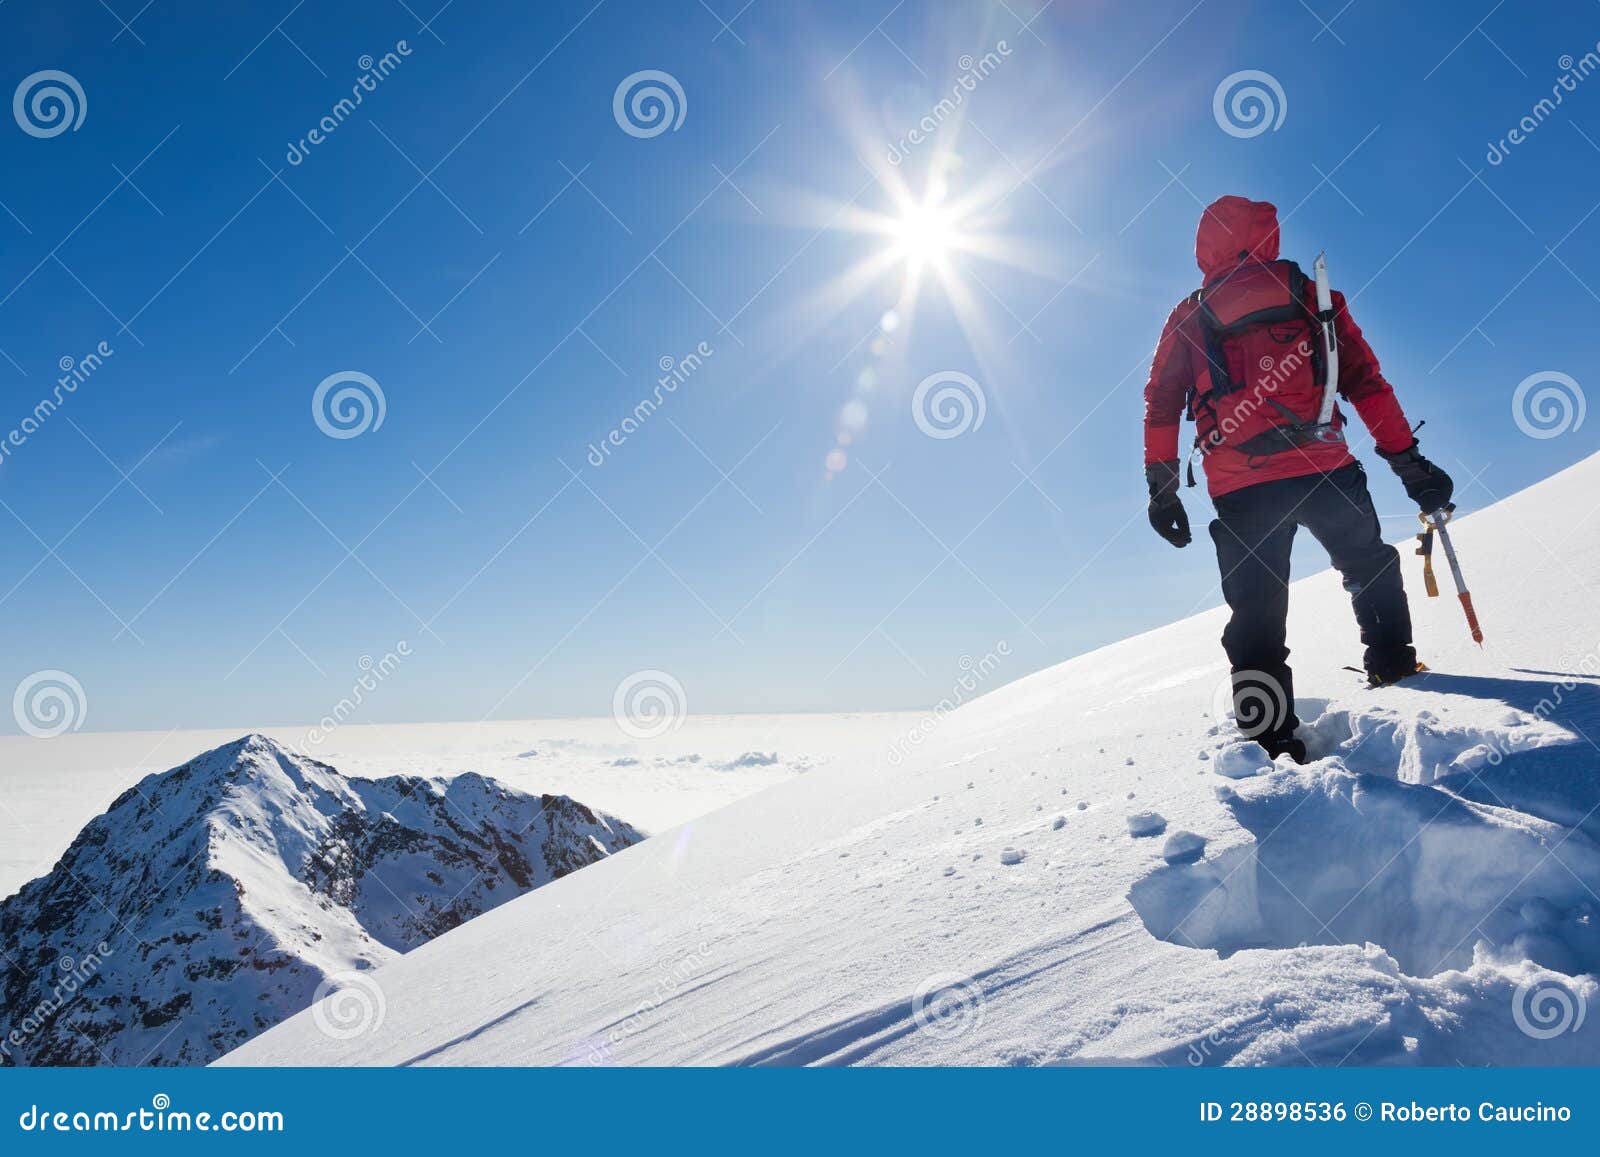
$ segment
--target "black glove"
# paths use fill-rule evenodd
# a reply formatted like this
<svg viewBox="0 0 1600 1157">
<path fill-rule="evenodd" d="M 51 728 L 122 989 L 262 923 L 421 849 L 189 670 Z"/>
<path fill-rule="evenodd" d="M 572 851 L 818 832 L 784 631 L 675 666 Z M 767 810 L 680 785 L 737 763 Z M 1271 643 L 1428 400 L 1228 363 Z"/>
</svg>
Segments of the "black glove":
<svg viewBox="0 0 1600 1157">
<path fill-rule="evenodd" d="M 1391 454 L 1378 451 L 1401 481 L 1408 496 L 1417 502 L 1423 512 L 1431 514 L 1449 505 L 1453 494 L 1453 482 L 1449 475 L 1420 454 L 1416 440 L 1407 449 Z"/>
<path fill-rule="evenodd" d="M 1149 521 L 1156 533 L 1174 546 L 1180 548 L 1188 545 L 1192 539 L 1187 514 L 1178 496 L 1179 480 L 1179 463 L 1175 460 L 1147 464 L 1146 477 L 1150 495 L 1148 510 Z"/>
</svg>

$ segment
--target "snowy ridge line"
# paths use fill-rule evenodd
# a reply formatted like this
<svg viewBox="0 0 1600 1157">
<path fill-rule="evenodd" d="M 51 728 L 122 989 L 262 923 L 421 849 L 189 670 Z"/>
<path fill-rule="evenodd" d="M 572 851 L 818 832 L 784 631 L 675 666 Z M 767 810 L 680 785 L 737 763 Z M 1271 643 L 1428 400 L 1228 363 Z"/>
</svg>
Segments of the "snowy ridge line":
<svg viewBox="0 0 1600 1157">
<path fill-rule="evenodd" d="M 612 718 L 508 721 L 479 724 L 342 724 L 311 756 L 354 779 L 383 779 L 402 773 L 441 780 L 473 771 L 531 795 L 568 795 L 628 821 L 642 833 L 664 831 L 769 786 L 822 767 L 880 740 L 886 744 L 912 724 L 912 714 L 843 716 L 693 716 L 681 730 L 645 743 L 621 733 Z M 13 823 L 7 839 L 0 839 L 0 899 L 49 870 L 80 830 L 135 782 L 185 761 L 195 753 L 233 742 L 238 734 L 212 730 L 163 733 L 69 733 L 45 745 L 21 737 L 0 737 L 0 792 L 6 793 Z M 263 732 L 293 749 L 307 733 L 302 725 Z"/>
</svg>

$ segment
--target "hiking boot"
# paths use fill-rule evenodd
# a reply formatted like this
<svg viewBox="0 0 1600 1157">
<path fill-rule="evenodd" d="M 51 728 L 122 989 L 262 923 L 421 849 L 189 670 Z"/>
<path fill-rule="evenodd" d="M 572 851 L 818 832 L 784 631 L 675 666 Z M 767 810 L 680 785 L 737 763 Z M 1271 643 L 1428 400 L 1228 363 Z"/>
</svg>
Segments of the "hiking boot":
<svg viewBox="0 0 1600 1157">
<path fill-rule="evenodd" d="M 1267 737 L 1261 738 L 1256 741 L 1274 760 L 1281 755 L 1287 755 L 1297 764 L 1307 763 L 1308 756 L 1306 746 L 1302 740 L 1291 735 L 1277 738 Z"/>
<path fill-rule="evenodd" d="M 1395 664 L 1391 666 L 1374 666 L 1367 670 L 1368 685 L 1373 688 L 1395 684 L 1414 675 L 1427 672 L 1428 668 L 1420 660 L 1409 664 Z"/>
</svg>

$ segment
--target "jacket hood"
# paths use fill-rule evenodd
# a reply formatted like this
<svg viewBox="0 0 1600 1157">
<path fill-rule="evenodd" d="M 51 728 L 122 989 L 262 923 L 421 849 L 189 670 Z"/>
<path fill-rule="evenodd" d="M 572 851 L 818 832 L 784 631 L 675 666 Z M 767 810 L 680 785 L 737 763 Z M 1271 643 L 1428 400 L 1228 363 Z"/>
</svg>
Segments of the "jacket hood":
<svg viewBox="0 0 1600 1157">
<path fill-rule="evenodd" d="M 1246 258 L 1256 261 L 1273 261 L 1279 257 L 1279 228 L 1276 208 L 1273 204 L 1230 195 L 1220 198 L 1207 207 L 1201 217 L 1196 238 L 1196 260 L 1207 281 L 1232 270 Z"/>
</svg>

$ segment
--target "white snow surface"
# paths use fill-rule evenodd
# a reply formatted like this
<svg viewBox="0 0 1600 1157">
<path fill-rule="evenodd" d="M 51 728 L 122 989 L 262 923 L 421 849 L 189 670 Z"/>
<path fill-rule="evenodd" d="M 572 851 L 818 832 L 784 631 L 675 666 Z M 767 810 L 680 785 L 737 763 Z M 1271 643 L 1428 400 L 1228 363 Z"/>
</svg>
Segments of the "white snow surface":
<svg viewBox="0 0 1600 1157">
<path fill-rule="evenodd" d="M 1600 963 L 1600 757 L 1600 641 L 1591 582 L 1600 581 L 1600 456 L 1454 524 L 1453 531 L 1489 642 L 1482 652 L 1470 642 L 1455 598 L 1424 599 L 1416 559 L 1402 549 L 1421 649 L 1434 673 L 1376 692 L 1341 667 L 1360 656 L 1347 597 L 1331 572 L 1295 584 L 1290 634 L 1312 764 L 1268 764 L 1244 779 L 1217 775 L 1217 755 L 1238 739 L 1229 720 L 1209 717 L 1225 672 L 1217 609 L 1074 659 L 994 692 L 950 715 L 905 764 L 892 766 L 882 746 L 765 790 L 490 911 L 374 971 L 387 1012 L 373 1032 L 334 1040 L 302 1013 L 224 1057 L 222 1064 L 1077 1064 L 1594 1063 L 1600 1060 L 1600 1017 L 1583 1017 Z M 1152 810 L 1206 842 L 1196 863 L 1167 865 L 1162 840 L 1129 836 L 1127 817 Z"/>
</svg>

